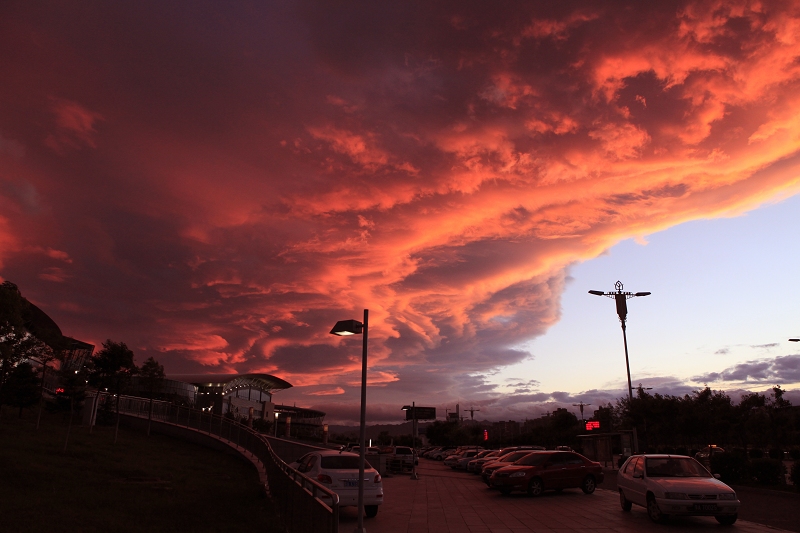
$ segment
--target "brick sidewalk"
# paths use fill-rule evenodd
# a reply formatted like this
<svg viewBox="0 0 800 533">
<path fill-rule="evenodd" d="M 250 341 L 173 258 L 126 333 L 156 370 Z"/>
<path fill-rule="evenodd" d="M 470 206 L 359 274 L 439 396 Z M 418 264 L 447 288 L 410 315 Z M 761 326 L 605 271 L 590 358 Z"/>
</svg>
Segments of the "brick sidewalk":
<svg viewBox="0 0 800 533">
<path fill-rule="evenodd" d="M 411 480 L 407 474 L 384 478 L 385 503 L 381 506 L 377 517 L 364 520 L 367 533 L 516 533 L 531 532 L 544 533 L 574 531 L 611 532 L 649 532 L 656 531 L 666 533 L 719 530 L 720 526 L 713 517 L 671 518 L 666 524 L 656 525 L 649 520 L 644 509 L 636 507 L 629 513 L 621 512 L 616 492 L 598 489 L 593 495 L 585 495 L 577 488 L 558 493 L 547 492 L 537 499 L 516 493 L 505 497 L 487 488 L 477 476 L 451 470 L 440 463 L 422 459 L 420 463 L 418 481 Z M 340 533 L 349 533 L 355 529 L 357 517 L 355 508 L 343 508 L 341 512 Z M 747 533 L 781 531 L 773 528 L 740 520 L 732 527 L 725 530 Z"/>
</svg>

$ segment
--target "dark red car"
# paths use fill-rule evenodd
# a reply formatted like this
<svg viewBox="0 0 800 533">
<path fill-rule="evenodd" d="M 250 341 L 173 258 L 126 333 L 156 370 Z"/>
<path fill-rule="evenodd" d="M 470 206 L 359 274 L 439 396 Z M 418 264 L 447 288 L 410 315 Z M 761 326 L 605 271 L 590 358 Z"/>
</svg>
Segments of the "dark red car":
<svg viewBox="0 0 800 533">
<path fill-rule="evenodd" d="M 504 494 L 508 494 L 514 490 L 527 491 L 530 496 L 538 496 L 545 490 L 560 490 L 568 488 L 581 488 L 586 495 L 594 492 L 597 484 L 602 483 L 604 476 L 601 464 L 593 461 L 575 452 L 545 451 L 531 453 L 518 460 L 511 465 L 500 468 L 494 471 L 489 480 L 489 484 Z"/>
</svg>

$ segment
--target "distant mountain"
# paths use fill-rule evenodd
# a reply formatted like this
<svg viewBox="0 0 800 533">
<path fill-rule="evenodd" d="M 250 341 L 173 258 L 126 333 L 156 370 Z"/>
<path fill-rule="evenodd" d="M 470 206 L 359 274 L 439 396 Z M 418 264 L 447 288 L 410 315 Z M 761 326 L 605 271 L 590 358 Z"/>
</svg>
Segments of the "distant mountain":
<svg viewBox="0 0 800 533">
<path fill-rule="evenodd" d="M 391 437 L 395 437 L 403 435 L 411 435 L 412 431 L 412 421 L 399 424 L 368 425 L 366 428 L 366 439 L 376 439 L 381 432 L 387 431 Z M 329 425 L 329 433 L 346 436 L 351 436 L 353 441 L 358 441 L 360 426 L 338 425 Z M 424 434 L 429 422 L 418 422 L 418 429 L 420 434 Z"/>
</svg>

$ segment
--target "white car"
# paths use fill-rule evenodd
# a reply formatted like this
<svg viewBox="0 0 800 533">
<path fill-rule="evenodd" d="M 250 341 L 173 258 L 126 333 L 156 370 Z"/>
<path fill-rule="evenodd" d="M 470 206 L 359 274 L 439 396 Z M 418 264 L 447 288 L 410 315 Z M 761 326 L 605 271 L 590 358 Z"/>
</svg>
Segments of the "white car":
<svg viewBox="0 0 800 533">
<path fill-rule="evenodd" d="M 737 520 L 739 503 L 734 490 L 714 476 L 697 461 L 687 456 L 646 454 L 631 456 L 620 469 L 617 476 L 620 504 L 624 511 L 630 511 L 633 503 L 645 507 L 651 520 L 661 522 L 671 515 L 714 516 L 720 524 L 731 525 Z"/>
<path fill-rule="evenodd" d="M 333 450 L 320 450 L 307 453 L 289 466 L 333 491 L 339 496 L 340 506 L 358 506 L 358 499 L 359 455 L 352 453 Z M 379 505 L 383 503 L 383 491 L 381 475 L 365 460 L 364 481 L 364 514 L 368 517 L 373 517 L 377 515 Z"/>
<path fill-rule="evenodd" d="M 444 461 L 445 465 L 455 469 L 465 470 L 467 463 L 476 457 L 482 450 L 466 450 L 459 455 L 453 457 L 452 456 Z"/>
</svg>

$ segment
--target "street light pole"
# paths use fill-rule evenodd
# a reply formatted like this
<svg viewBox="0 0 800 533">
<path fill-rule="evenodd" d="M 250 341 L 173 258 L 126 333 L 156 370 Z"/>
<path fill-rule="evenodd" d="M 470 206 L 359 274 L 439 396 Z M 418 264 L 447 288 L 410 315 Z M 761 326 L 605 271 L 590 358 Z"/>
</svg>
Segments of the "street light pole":
<svg viewBox="0 0 800 533">
<path fill-rule="evenodd" d="M 584 407 L 592 405 L 593 404 L 584 404 L 582 401 L 578 403 L 580 404 L 573 404 L 573 406 L 576 406 L 580 408 L 581 418 L 582 422 L 585 423 L 584 412 Z"/>
<path fill-rule="evenodd" d="M 359 475 L 358 484 L 358 523 L 354 533 L 366 533 L 363 523 L 364 517 L 364 482 L 366 439 L 366 428 L 365 424 L 366 414 L 367 357 L 368 335 L 368 309 L 364 309 L 363 323 L 353 320 L 339 321 L 329 333 L 341 336 L 362 334 L 362 371 L 361 394 L 360 425 Z"/>
<path fill-rule="evenodd" d="M 616 292 L 605 292 L 593 290 L 587 291 L 591 294 L 601 296 L 606 296 L 615 300 L 616 304 L 617 313 L 620 321 L 623 334 L 626 364 L 628 386 L 629 400 L 632 404 L 632 389 L 626 331 L 627 305 L 626 300 L 635 297 L 651 295 L 651 292 L 639 292 L 635 293 L 627 292 L 623 292 L 623 285 L 619 280 L 615 284 Z"/>
</svg>

